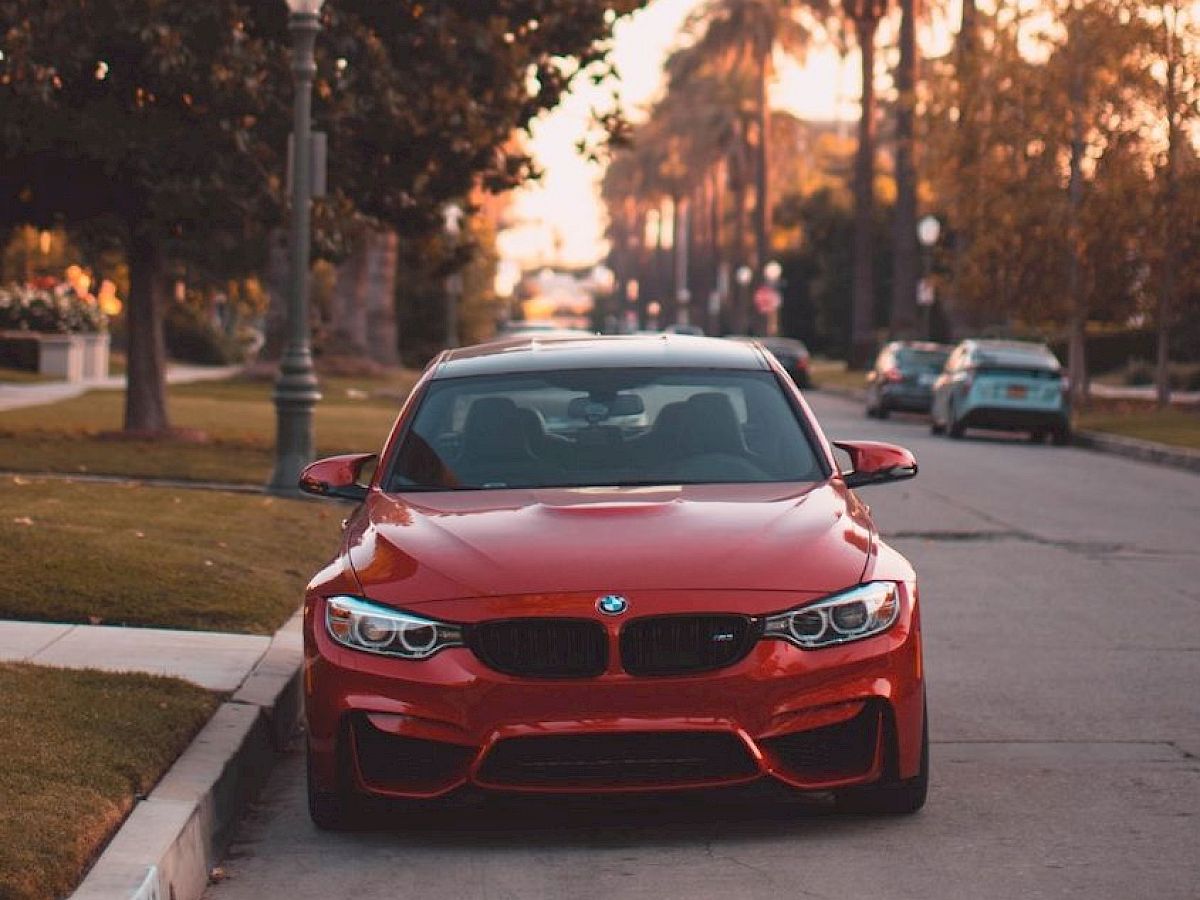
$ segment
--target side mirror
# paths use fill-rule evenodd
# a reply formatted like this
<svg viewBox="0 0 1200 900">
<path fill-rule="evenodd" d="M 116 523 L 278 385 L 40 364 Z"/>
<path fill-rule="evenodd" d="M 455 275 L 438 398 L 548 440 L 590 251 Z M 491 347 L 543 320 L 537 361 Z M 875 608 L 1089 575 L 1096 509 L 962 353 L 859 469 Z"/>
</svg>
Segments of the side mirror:
<svg viewBox="0 0 1200 900">
<path fill-rule="evenodd" d="M 375 458 L 376 454 L 352 454 L 335 456 L 313 462 L 304 469 L 299 480 L 301 491 L 322 497 L 343 499 L 360 502 L 367 497 L 368 487 L 359 482 L 360 473 L 364 466 Z"/>
<path fill-rule="evenodd" d="M 911 452 L 899 446 L 880 442 L 866 441 L 840 441 L 833 444 L 850 455 L 852 471 L 842 474 L 847 487 L 854 488 L 909 479 L 917 476 L 918 466 Z"/>
</svg>

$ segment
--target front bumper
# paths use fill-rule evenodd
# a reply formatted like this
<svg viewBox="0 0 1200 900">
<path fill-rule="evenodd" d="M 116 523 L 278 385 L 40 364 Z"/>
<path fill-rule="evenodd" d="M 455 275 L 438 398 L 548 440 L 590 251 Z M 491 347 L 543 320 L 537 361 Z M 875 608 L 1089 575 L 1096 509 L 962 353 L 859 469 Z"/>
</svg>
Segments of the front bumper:
<svg viewBox="0 0 1200 900">
<path fill-rule="evenodd" d="M 648 791 L 727 786 L 770 777 L 800 790 L 822 790 L 876 781 L 887 767 L 902 779 L 918 773 L 924 694 L 918 612 L 912 587 L 902 584 L 903 606 L 899 621 L 885 634 L 848 644 L 806 651 L 779 640 L 763 639 L 739 662 L 720 670 L 684 676 L 632 676 L 622 671 L 615 650 L 606 673 L 588 679 L 539 679 L 508 676 L 489 668 L 466 648 L 447 649 L 424 661 L 412 662 L 358 652 L 334 644 L 325 633 L 323 600 L 311 596 L 306 606 L 304 679 L 312 777 L 318 791 L 333 791 L 348 784 L 366 794 L 409 798 L 441 796 L 467 785 L 493 790 L 542 793 Z M 678 603 L 677 591 L 631 597 L 648 615 Z M 538 614 L 579 608 L 580 597 L 539 598 Z M 778 612 L 789 601 L 761 595 L 746 601 Z M 605 619 L 614 649 L 623 620 Z"/>
</svg>

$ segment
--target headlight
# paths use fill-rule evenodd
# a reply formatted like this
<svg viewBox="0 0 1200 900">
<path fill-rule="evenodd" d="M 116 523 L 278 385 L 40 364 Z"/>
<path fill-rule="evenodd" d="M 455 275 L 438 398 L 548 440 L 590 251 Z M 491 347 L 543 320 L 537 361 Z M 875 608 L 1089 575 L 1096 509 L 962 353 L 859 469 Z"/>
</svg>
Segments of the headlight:
<svg viewBox="0 0 1200 900">
<path fill-rule="evenodd" d="M 898 617 L 900 608 L 899 585 L 889 582 L 871 582 L 790 611 L 768 617 L 765 622 L 764 636 L 786 640 L 802 648 L 811 649 L 844 643 L 880 634 L 892 626 Z"/>
<path fill-rule="evenodd" d="M 413 660 L 425 659 L 448 647 L 463 646 L 462 627 L 422 618 L 371 603 L 363 599 L 349 596 L 335 596 L 326 600 L 326 627 L 331 638 L 338 643 L 354 649 Z"/>
</svg>

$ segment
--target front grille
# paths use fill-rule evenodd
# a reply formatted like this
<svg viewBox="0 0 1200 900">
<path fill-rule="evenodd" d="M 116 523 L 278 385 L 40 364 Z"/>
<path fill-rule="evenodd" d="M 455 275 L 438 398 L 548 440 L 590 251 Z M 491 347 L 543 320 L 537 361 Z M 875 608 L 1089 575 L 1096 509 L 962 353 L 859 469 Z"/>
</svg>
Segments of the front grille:
<svg viewBox="0 0 1200 900">
<path fill-rule="evenodd" d="M 434 790 L 465 776 L 466 770 L 476 753 L 476 749 L 457 745 L 390 734 L 378 730 L 363 717 L 357 715 L 352 721 L 354 744 L 359 771 L 368 786 L 388 790 L 419 792 Z"/>
<path fill-rule="evenodd" d="M 627 672 L 638 675 L 668 675 L 707 671 L 731 665 L 744 657 L 759 635 L 761 625 L 751 618 L 737 615 L 681 615 L 644 618 L 632 621 L 623 628 L 620 639 L 622 665 Z"/>
<path fill-rule="evenodd" d="M 763 744 L 783 766 L 799 777 L 811 782 L 829 781 L 866 774 L 874 762 L 881 713 L 875 704 L 869 702 L 857 716 L 845 722 L 765 740 Z"/>
<path fill-rule="evenodd" d="M 510 738 L 498 742 L 486 758 L 479 772 L 479 780 L 487 784 L 533 787 L 576 786 L 582 787 L 665 786 L 680 784 L 714 783 L 752 777 L 759 771 L 743 742 L 733 734 L 721 732 L 642 732 L 601 735 L 569 735 Z"/>
<path fill-rule="evenodd" d="M 482 623 L 469 629 L 468 642 L 474 653 L 488 666 L 503 673 L 517 676 L 582 678 L 600 675 L 607 667 L 608 645 L 606 632 L 601 624 L 591 620 L 526 618 Z"/>
</svg>

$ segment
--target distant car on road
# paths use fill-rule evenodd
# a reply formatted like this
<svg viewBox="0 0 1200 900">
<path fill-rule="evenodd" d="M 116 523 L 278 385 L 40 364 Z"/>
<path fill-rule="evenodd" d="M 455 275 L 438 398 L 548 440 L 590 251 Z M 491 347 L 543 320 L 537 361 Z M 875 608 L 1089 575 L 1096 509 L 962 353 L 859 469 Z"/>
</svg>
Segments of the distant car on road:
<svg viewBox="0 0 1200 900">
<path fill-rule="evenodd" d="M 509 341 L 444 352 L 431 363 L 396 423 L 367 484 L 358 479 L 375 454 L 339 456 L 311 464 L 301 476 L 304 491 L 357 502 L 345 524 L 338 553 L 308 586 L 304 618 L 304 672 L 310 813 L 320 828 L 352 827 L 368 798 L 426 800 L 467 790 L 544 794 L 685 790 L 764 782 L 800 791 L 832 793 L 837 803 L 855 812 L 913 813 L 925 803 L 929 762 L 917 579 L 912 566 L 884 541 L 855 489 L 915 477 L 916 461 L 904 448 L 870 441 L 838 442 L 851 464 L 842 471 L 802 395 L 763 348 L 706 338 L 667 336 Z"/>
<path fill-rule="evenodd" d="M 755 337 L 739 335 L 729 335 L 728 339 L 743 342 L 758 342 L 774 356 L 796 384 L 803 389 L 811 386 L 810 368 L 811 356 L 805 344 L 800 340 L 784 337 Z"/>
<path fill-rule="evenodd" d="M 595 333 L 583 329 L 566 327 L 556 322 L 548 320 L 516 320 L 505 323 L 499 327 L 493 340 L 498 341 L 516 338 L 538 338 L 583 337 L 591 336 Z"/>
<path fill-rule="evenodd" d="M 932 401 L 932 388 L 951 352 L 951 347 L 936 343 L 908 341 L 895 341 L 886 345 L 880 352 L 871 371 L 867 373 L 866 408 L 868 416 L 885 419 L 891 411 L 929 412 Z"/>
<path fill-rule="evenodd" d="M 934 387 L 930 429 L 934 434 L 947 433 L 953 438 L 961 438 L 966 428 L 1028 431 L 1032 442 L 1042 442 L 1049 433 L 1056 445 L 1070 442 L 1070 412 L 1067 383 L 1058 360 L 1045 344 L 992 340 L 965 340 L 954 349 Z"/>
</svg>

